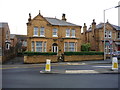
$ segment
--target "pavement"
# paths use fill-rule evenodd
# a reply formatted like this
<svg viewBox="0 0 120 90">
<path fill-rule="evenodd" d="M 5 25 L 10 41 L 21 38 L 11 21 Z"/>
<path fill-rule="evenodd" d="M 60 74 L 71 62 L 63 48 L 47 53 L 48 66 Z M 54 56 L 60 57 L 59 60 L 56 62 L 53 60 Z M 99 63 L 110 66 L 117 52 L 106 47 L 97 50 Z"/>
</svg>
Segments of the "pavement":
<svg viewBox="0 0 120 90">
<path fill-rule="evenodd" d="M 41 70 L 40 73 L 43 74 L 119 74 L 120 72 L 119 68 L 118 70 L 112 70 L 111 66 L 110 68 L 103 67 L 103 68 L 88 69 L 81 70 L 77 69 L 76 70 L 74 69 L 67 69 L 69 68 L 65 69 L 58 69 L 60 70 L 53 69 L 50 71 Z M 99 60 L 85 61 L 71 62 L 65 62 L 51 63 L 51 66 L 55 66 L 66 65 L 74 65 L 72 66 L 79 65 L 105 65 L 105 66 L 107 65 L 112 66 L 112 60 L 108 59 L 106 60 Z M 3 64 L 4 67 L 4 65 L 16 65 L 16 67 L 14 67 L 13 68 L 14 68 L 18 67 L 17 68 L 20 66 L 21 68 L 21 65 L 24 69 L 24 65 L 26 69 L 26 65 L 29 67 L 30 66 L 31 68 L 31 65 L 35 66 L 33 67 L 37 67 L 41 66 L 44 67 L 45 65 L 45 63 L 37 64 L 25 64 L 23 62 L 23 57 L 17 57 L 14 59 L 10 60 L 10 61 Z M 118 60 L 118 64 L 120 64 L 120 60 Z M 2 67 L 3 69 L 5 68 L 3 67 Z M 12 69 L 12 67 L 12 66 L 11 67 Z"/>
<path fill-rule="evenodd" d="M 117 71 L 116 68 L 114 71 L 112 68 L 112 61 L 109 59 L 105 60 L 106 61 L 102 60 L 92 61 L 87 61 L 73 62 L 65 62 L 58 63 L 56 64 L 61 64 L 65 65 L 63 64 L 68 65 L 111 65 L 111 67 L 110 68 L 106 68 L 107 66 L 106 67 L 102 66 L 100 66 L 104 68 L 89 69 L 88 71 L 88 69 L 84 70 L 77 70 L 79 69 L 75 70 L 76 69 L 72 70 L 73 69 L 69 70 L 71 69 L 65 70 L 54 70 L 56 69 L 49 71 L 47 71 L 43 70 L 45 71 L 40 71 L 41 74 L 120 74 L 120 72 L 119 68 L 120 68 L 119 66 Z M 120 64 L 120 60 L 118 60 L 118 64 Z M 55 64 L 54 62 L 53 65 Z"/>
</svg>

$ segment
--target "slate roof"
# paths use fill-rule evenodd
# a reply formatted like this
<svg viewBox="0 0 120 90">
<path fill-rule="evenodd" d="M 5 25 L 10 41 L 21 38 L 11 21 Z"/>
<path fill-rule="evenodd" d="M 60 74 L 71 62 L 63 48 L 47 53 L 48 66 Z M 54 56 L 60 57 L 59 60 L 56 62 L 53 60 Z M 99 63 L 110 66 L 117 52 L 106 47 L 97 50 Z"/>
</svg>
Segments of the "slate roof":
<svg viewBox="0 0 120 90">
<path fill-rule="evenodd" d="M 16 38 L 20 40 L 27 40 L 27 35 L 16 35 Z"/>
<path fill-rule="evenodd" d="M 56 18 L 43 17 L 49 22 L 49 23 L 53 25 L 66 26 L 80 26 L 75 24 L 69 22 L 63 21 L 65 20 L 60 20 Z"/>
<path fill-rule="evenodd" d="M 101 24 L 96 25 L 96 29 L 99 29 L 104 27 L 104 23 L 99 23 Z M 114 28 L 117 30 L 120 30 L 120 26 L 115 25 L 108 23 L 109 24 Z M 86 31 L 88 32 L 92 31 L 91 27 Z"/>
</svg>

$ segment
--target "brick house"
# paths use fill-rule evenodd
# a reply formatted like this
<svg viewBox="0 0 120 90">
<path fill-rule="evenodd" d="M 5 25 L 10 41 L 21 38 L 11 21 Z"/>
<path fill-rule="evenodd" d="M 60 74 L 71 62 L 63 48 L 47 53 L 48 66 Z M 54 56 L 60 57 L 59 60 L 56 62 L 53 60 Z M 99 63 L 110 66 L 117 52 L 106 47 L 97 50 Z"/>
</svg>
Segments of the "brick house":
<svg viewBox="0 0 120 90">
<path fill-rule="evenodd" d="M 102 51 L 103 53 L 104 49 L 104 23 L 99 23 L 97 26 L 95 21 L 94 19 L 91 25 L 87 31 L 87 27 L 86 24 L 84 24 L 82 36 L 82 43 L 90 43 L 91 45 L 91 50 L 94 51 Z M 105 50 L 106 54 L 110 54 L 111 50 L 112 52 L 115 51 L 120 51 L 120 27 L 109 23 L 108 21 L 106 24 L 105 22 L 106 27 L 105 38 L 105 44 L 106 42 L 105 46 Z"/>
<path fill-rule="evenodd" d="M 72 51 L 73 52 L 80 51 L 81 49 L 81 26 L 77 25 L 67 22 L 67 20 L 65 16 L 65 14 L 64 13 L 61 20 L 56 18 L 44 17 L 39 13 L 37 16 L 32 19 L 31 16 L 31 14 L 29 14 L 29 17 L 27 25 L 27 38 L 28 36 L 27 43 L 27 51 L 34 52 L 57 52 L 58 54 L 58 56 L 62 54 L 64 54 L 64 52 Z"/>
<path fill-rule="evenodd" d="M 16 54 L 19 53 L 26 51 L 27 47 L 27 36 L 25 35 L 11 34 L 10 33 L 10 37 L 11 45 L 10 46 L 13 50 L 14 48 L 14 54 L 18 55 Z"/>
<path fill-rule="evenodd" d="M 1 63 L 7 60 L 8 58 L 9 60 L 9 56 L 10 54 L 9 55 L 10 51 L 10 30 L 8 24 L 8 23 L 1 22 L 0 25 L 0 63 Z"/>
</svg>

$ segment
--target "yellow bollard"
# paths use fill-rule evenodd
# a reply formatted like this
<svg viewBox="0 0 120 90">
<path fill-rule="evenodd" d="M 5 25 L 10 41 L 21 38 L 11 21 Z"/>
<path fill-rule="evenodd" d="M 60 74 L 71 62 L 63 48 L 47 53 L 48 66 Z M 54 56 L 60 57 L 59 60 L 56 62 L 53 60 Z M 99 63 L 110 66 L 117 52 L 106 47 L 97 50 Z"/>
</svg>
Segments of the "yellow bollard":
<svg viewBox="0 0 120 90">
<path fill-rule="evenodd" d="M 113 57 L 112 60 L 112 70 L 118 70 L 118 61 L 117 57 Z"/>
<path fill-rule="evenodd" d="M 50 72 L 51 70 L 51 62 L 50 64 L 51 60 L 47 59 L 46 62 L 45 71 Z"/>
</svg>

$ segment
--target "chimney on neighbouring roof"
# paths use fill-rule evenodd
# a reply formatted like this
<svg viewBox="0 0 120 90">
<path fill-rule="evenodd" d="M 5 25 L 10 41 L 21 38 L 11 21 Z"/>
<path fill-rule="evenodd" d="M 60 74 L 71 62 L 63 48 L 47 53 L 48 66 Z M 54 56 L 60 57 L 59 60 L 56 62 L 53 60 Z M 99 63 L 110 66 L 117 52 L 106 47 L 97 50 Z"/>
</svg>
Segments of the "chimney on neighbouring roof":
<svg viewBox="0 0 120 90">
<path fill-rule="evenodd" d="M 84 23 L 83 30 L 84 34 L 87 30 L 87 28 L 86 23 Z"/>
<path fill-rule="evenodd" d="M 65 14 L 62 14 L 62 20 L 66 21 L 68 19 L 65 18 Z"/>
<path fill-rule="evenodd" d="M 93 37 L 95 32 L 96 27 L 96 23 L 94 18 L 92 24 L 92 29 Z"/>
<path fill-rule="evenodd" d="M 29 16 L 28 21 L 31 21 L 31 13 L 29 13 Z"/>
</svg>

